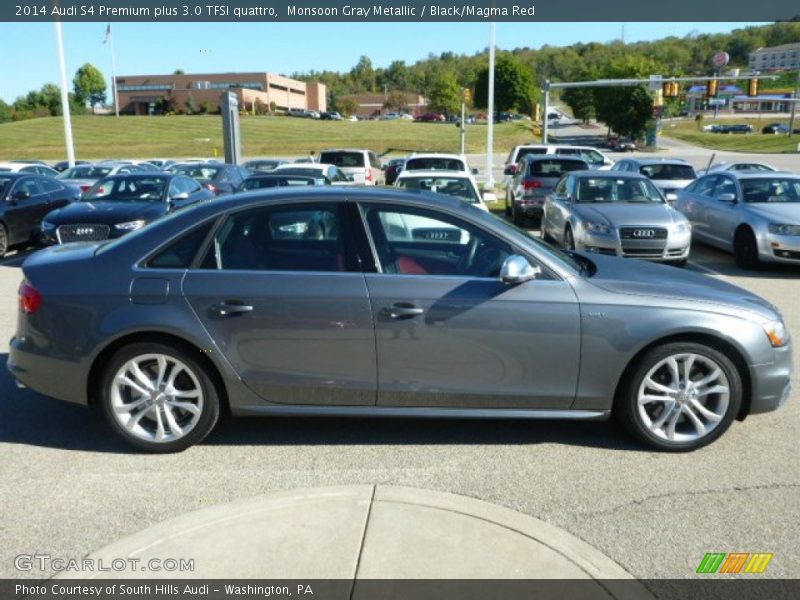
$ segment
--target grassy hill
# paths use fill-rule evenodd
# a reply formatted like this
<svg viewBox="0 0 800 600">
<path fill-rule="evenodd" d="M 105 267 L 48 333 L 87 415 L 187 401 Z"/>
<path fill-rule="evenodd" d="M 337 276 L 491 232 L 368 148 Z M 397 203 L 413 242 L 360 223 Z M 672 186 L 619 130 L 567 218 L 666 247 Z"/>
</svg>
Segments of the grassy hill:
<svg viewBox="0 0 800 600">
<path fill-rule="evenodd" d="M 459 147 L 459 129 L 452 123 L 437 124 L 406 121 L 380 121 L 338 122 L 284 117 L 244 116 L 240 120 L 244 156 L 284 156 L 301 155 L 328 147 L 368 148 L 380 153 L 390 150 L 401 152 L 416 150 L 430 150 L 457 152 Z M 222 156 L 222 125 L 220 116 L 184 116 L 122 117 L 85 115 L 72 118 L 76 157 L 81 159 L 213 156 L 215 151 Z M 0 124 L 0 160 L 17 159 L 33 159 L 52 160 L 65 158 L 63 123 L 61 117 L 50 117 Z M 494 151 L 504 153 L 516 144 L 534 140 L 529 120 L 495 125 Z M 486 152 L 486 126 L 482 124 L 468 125 L 466 140 L 468 153 Z"/>
<path fill-rule="evenodd" d="M 685 121 L 672 124 L 666 124 L 663 130 L 664 135 L 676 138 L 694 145 L 710 149 L 743 152 L 764 153 L 795 153 L 800 142 L 800 135 L 794 135 L 790 138 L 786 135 L 768 135 L 760 133 L 762 128 L 769 123 L 778 122 L 788 124 L 788 119 L 771 119 L 768 115 L 758 119 L 747 118 L 722 120 L 718 122 L 729 124 L 738 123 L 753 125 L 754 134 L 720 134 L 701 132 L 694 121 Z M 715 121 L 705 120 L 702 125 L 707 125 Z"/>
</svg>

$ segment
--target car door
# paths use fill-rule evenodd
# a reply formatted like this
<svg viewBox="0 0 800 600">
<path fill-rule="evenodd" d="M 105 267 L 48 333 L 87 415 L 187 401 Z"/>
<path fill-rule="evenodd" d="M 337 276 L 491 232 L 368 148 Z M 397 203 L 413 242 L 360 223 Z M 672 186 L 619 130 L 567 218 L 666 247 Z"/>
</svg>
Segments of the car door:
<svg viewBox="0 0 800 600">
<path fill-rule="evenodd" d="M 380 267 L 379 272 L 365 274 L 374 318 L 378 369 L 378 406 L 494 409 L 499 408 L 569 408 L 574 398 L 578 374 L 580 339 L 578 304 L 570 284 L 551 275 L 516 286 L 503 285 L 498 276 L 504 259 L 520 251 L 506 241 L 456 216 L 436 210 L 366 202 L 360 206 Z"/>
<path fill-rule="evenodd" d="M 739 199 L 738 187 L 734 178 L 727 175 L 719 175 L 711 194 L 711 198 L 706 204 L 706 213 L 705 220 L 708 225 L 707 230 L 711 239 L 721 246 L 728 247 L 732 246 L 734 232 L 738 221 L 738 206 L 737 201 L 731 201 L 726 199 L 730 194 Z"/>
<path fill-rule="evenodd" d="M 375 341 L 370 306 L 364 277 L 352 246 L 354 238 L 346 214 L 346 203 L 329 201 L 323 203 L 271 205 L 232 212 L 218 228 L 199 268 L 189 270 L 183 282 L 183 293 L 201 323 L 247 386 L 269 403 L 297 405 L 374 405 L 376 400 L 376 374 Z"/>
<path fill-rule="evenodd" d="M 699 240 L 710 241 L 711 235 L 708 208 L 712 200 L 711 195 L 719 175 L 713 174 L 699 179 L 688 186 L 678 194 L 679 198 L 678 208 L 689 220 L 692 225 L 693 236 Z"/>
<path fill-rule="evenodd" d="M 39 182 L 39 178 L 35 176 L 26 176 L 17 179 L 11 188 L 6 200 L 5 220 L 8 227 L 9 245 L 23 242 L 31 239 L 38 230 L 46 209 L 48 197 Z"/>
<path fill-rule="evenodd" d="M 549 235 L 563 245 L 564 234 L 568 220 L 572 203 L 571 192 L 574 188 L 574 176 L 565 176 L 560 180 L 552 194 L 548 195 L 545 205 L 545 213 L 546 231 L 543 223 L 543 230 Z"/>
<path fill-rule="evenodd" d="M 53 210 L 66 206 L 74 195 L 70 193 L 66 187 L 54 179 L 46 177 L 39 178 L 39 183 L 46 195 L 46 200 L 41 206 L 40 219 Z"/>
</svg>

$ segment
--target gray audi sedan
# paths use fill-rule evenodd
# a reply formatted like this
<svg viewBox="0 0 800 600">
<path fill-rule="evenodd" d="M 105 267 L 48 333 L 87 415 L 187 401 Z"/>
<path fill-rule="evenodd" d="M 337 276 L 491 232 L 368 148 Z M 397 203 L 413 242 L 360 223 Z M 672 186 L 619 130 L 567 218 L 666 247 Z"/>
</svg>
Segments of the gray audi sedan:
<svg viewBox="0 0 800 600">
<path fill-rule="evenodd" d="M 745 269 L 757 269 L 763 261 L 800 265 L 800 175 L 780 172 L 726 171 L 704 176 L 679 193 L 675 207 L 687 216 L 693 225 L 693 235 L 698 240 L 733 253 L 738 266 Z"/>
<path fill-rule="evenodd" d="M 634 173 L 607 171 L 577 171 L 564 176 L 546 200 L 541 230 L 544 240 L 558 243 L 566 249 L 668 262 L 683 267 L 688 259 L 691 241 L 691 227 L 688 220 L 678 211 L 669 206 L 662 195 L 647 177 Z"/>
<path fill-rule="evenodd" d="M 22 266 L 17 332 L 10 343 L 8 367 L 18 382 L 50 397 L 101 408 L 114 432 L 138 448 L 154 452 L 179 451 L 205 438 L 222 414 L 275 416 L 294 415 L 541 418 L 600 420 L 616 414 L 641 441 L 664 451 L 692 450 L 715 440 L 737 419 L 779 408 L 789 396 L 792 359 L 789 335 L 778 311 L 759 297 L 721 281 L 659 265 L 553 249 L 492 215 L 452 197 L 423 192 L 313 187 L 251 192 L 196 205 L 149 224 L 118 240 L 51 247 L 30 256 Z"/>
</svg>

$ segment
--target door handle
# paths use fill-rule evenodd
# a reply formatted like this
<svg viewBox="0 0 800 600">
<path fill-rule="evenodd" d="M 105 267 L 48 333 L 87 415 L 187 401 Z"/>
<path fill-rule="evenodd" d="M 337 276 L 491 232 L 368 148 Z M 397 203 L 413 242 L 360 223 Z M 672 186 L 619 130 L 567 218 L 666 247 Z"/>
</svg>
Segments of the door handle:
<svg viewBox="0 0 800 600">
<path fill-rule="evenodd" d="M 210 310 L 212 313 L 223 317 L 236 315 L 253 311 L 253 306 L 229 301 L 227 301 L 212 306 Z"/>
<path fill-rule="evenodd" d="M 409 303 L 396 303 L 390 307 L 386 307 L 381 311 L 384 315 L 392 319 L 403 319 L 421 315 L 425 313 L 424 309 Z"/>
</svg>

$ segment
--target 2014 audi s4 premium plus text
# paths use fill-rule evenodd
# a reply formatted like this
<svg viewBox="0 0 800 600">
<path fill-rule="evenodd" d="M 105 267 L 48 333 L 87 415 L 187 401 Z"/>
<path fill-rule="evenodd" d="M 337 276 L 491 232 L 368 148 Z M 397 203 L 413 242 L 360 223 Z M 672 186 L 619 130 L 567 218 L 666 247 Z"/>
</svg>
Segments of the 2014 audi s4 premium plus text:
<svg viewBox="0 0 800 600">
<path fill-rule="evenodd" d="M 615 413 L 639 439 L 660 450 L 691 450 L 715 440 L 738 418 L 779 408 L 789 395 L 792 359 L 789 335 L 777 310 L 761 298 L 721 281 L 669 267 L 627 259 L 556 250 L 488 213 L 455 198 L 427 192 L 309 186 L 295 189 L 260 190 L 196 205 L 168 215 L 114 241 L 57 245 L 30 256 L 23 265 L 17 331 L 10 344 L 8 367 L 19 383 L 51 397 L 102 408 L 113 430 L 137 447 L 154 452 L 179 451 L 205 438 L 224 410 L 236 415 L 406 416 L 604 419 Z"/>
</svg>

